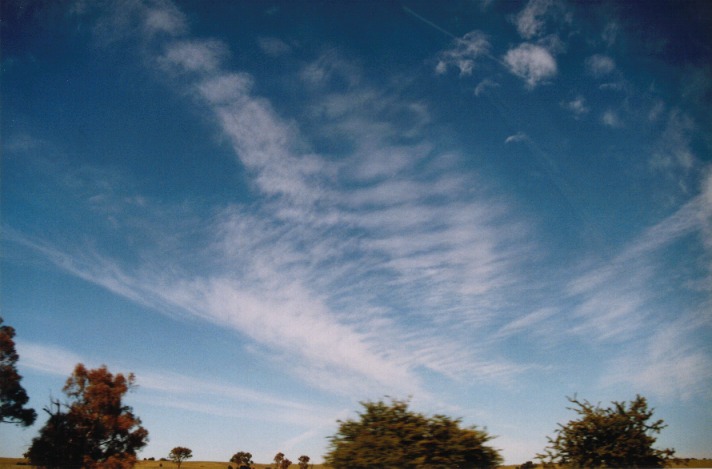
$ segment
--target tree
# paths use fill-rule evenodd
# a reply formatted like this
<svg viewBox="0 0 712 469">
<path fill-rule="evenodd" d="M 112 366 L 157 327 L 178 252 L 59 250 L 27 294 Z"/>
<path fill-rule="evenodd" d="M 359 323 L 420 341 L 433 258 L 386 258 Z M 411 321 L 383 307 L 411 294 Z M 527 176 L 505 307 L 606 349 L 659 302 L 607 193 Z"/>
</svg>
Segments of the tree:
<svg viewBox="0 0 712 469">
<path fill-rule="evenodd" d="M 47 422 L 33 442 L 25 455 L 33 466 L 94 469 L 103 468 L 121 469 L 133 467 L 136 462 L 136 451 L 145 446 L 148 439 L 148 431 L 140 425 L 140 419 L 133 414 L 132 408 L 123 404 L 122 399 L 125 393 L 134 387 L 135 375 L 111 374 L 105 366 L 88 371 L 83 364 L 78 364 L 62 389 L 69 399 L 65 404 L 53 399 L 45 410 L 50 416 Z"/>
<path fill-rule="evenodd" d="M 547 437 L 549 444 L 544 453 L 536 456 L 544 462 L 554 463 L 572 467 L 589 468 L 603 467 L 618 468 L 661 468 L 674 455 L 674 450 L 670 449 L 659 450 L 652 447 L 656 440 L 653 435 L 659 433 L 666 426 L 662 419 L 649 423 L 655 409 L 648 410 L 646 399 L 639 395 L 628 405 L 624 402 L 612 402 L 612 407 L 602 408 L 576 398 L 566 398 L 576 407 L 568 407 L 581 417 L 576 420 L 572 420 L 555 430 L 555 438 Z"/>
<path fill-rule="evenodd" d="M 278 467 L 278 469 L 288 469 L 291 464 L 292 466 L 292 461 L 287 458 L 284 458 L 280 463 Z"/>
<path fill-rule="evenodd" d="M 38 414 L 34 409 L 24 407 L 30 399 L 20 383 L 22 378 L 15 367 L 19 357 L 16 352 L 14 340 L 15 328 L 3 324 L 3 318 L 0 316 L 0 422 L 14 424 L 27 427 L 33 424 Z"/>
<path fill-rule="evenodd" d="M 347 467 L 351 469 L 365 469 L 396 468 L 409 469 L 462 468 L 493 468 L 503 461 L 497 450 L 484 444 L 493 438 L 484 431 L 474 427 L 462 428 L 460 419 L 452 419 L 441 414 L 430 417 L 409 410 L 407 401 L 392 400 L 389 405 L 381 401 L 360 403 L 365 409 L 358 420 L 339 421 L 339 431 L 330 438 L 330 449 L 325 457 L 327 464 L 333 467 Z"/>
<path fill-rule="evenodd" d="M 179 446 L 172 449 L 168 456 L 170 460 L 177 464 L 178 469 L 180 469 L 181 463 L 185 460 L 189 459 L 193 457 L 192 450 L 186 447 L 181 447 Z"/>
<path fill-rule="evenodd" d="M 285 457 L 284 453 L 280 452 L 279 452 L 274 456 L 273 461 L 274 463 L 276 468 L 279 469 L 281 468 L 282 461 L 283 461 Z"/>
<path fill-rule="evenodd" d="M 306 455 L 303 455 L 298 458 L 298 464 L 300 469 L 308 469 L 309 465 L 310 457 Z"/>
<path fill-rule="evenodd" d="M 234 454 L 230 460 L 230 462 L 234 462 L 238 465 L 238 469 L 251 469 L 253 463 L 252 458 L 252 454 L 248 452 L 243 452 L 241 451 Z"/>
</svg>

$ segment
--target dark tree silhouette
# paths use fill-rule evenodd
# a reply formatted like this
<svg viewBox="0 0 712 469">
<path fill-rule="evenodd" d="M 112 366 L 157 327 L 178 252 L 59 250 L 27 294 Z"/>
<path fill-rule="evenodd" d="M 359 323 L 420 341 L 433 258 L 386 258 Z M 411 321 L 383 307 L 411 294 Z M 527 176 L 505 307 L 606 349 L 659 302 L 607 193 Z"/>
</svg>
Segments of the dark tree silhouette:
<svg viewBox="0 0 712 469">
<path fill-rule="evenodd" d="M 298 464 L 300 469 L 307 469 L 309 466 L 310 457 L 306 455 L 303 455 L 298 458 Z"/>
<path fill-rule="evenodd" d="M 186 447 L 182 447 L 178 446 L 173 448 L 169 454 L 167 458 L 177 464 L 178 469 L 180 469 L 182 462 L 193 457 L 192 450 Z"/>
<path fill-rule="evenodd" d="M 276 468 L 279 469 L 281 468 L 282 461 L 286 458 L 285 457 L 284 453 L 280 452 L 279 452 L 274 456 L 273 461 L 274 463 Z"/>
<path fill-rule="evenodd" d="M 236 453 L 231 457 L 230 462 L 236 463 L 238 469 L 250 469 L 254 463 L 252 460 L 252 454 L 248 452 L 243 452 L 241 451 Z"/>
<path fill-rule="evenodd" d="M 3 324 L 3 318 L 0 316 L 0 422 L 14 424 L 27 427 L 33 424 L 38 414 L 34 409 L 24 407 L 30 399 L 20 382 L 22 378 L 15 367 L 19 357 L 16 352 L 14 340 L 15 332 L 14 328 Z"/>
<path fill-rule="evenodd" d="M 542 462 L 560 464 L 568 467 L 587 468 L 607 467 L 612 468 L 661 468 L 674 456 L 674 450 L 670 449 L 659 450 L 652 447 L 657 439 L 652 435 L 659 433 L 665 426 L 663 420 L 649 422 L 654 410 L 648 410 L 646 399 L 639 395 L 628 405 L 624 402 L 612 402 L 612 406 L 607 408 L 592 405 L 587 401 L 580 401 L 575 396 L 567 399 L 576 406 L 568 408 L 579 415 L 579 419 L 569 421 L 566 425 L 559 424 L 555 438 L 547 437 L 549 443 L 544 453 L 537 456 Z"/>
<path fill-rule="evenodd" d="M 33 466 L 52 468 L 80 468 L 90 469 L 107 468 L 118 469 L 131 468 L 136 462 L 136 451 L 147 445 L 148 431 L 141 426 L 141 420 L 134 415 L 131 408 L 122 403 L 122 396 L 134 386 L 134 374 L 126 376 L 122 374 L 112 375 L 105 366 L 88 371 L 82 364 L 78 364 L 73 373 L 68 379 L 63 390 L 68 397 L 68 403 L 62 403 L 54 399 L 46 410 L 50 417 L 25 455 Z"/>
<path fill-rule="evenodd" d="M 328 465 L 338 468 L 363 469 L 378 469 L 450 468 L 457 467 L 463 469 L 496 467 L 502 460 L 497 450 L 484 444 L 493 438 L 485 432 L 474 427 L 460 428 L 460 420 L 441 415 L 430 417 L 408 410 L 408 402 L 393 400 L 389 405 L 381 401 L 361 403 L 365 409 L 358 420 L 339 421 L 339 429 L 336 435 L 330 437 L 330 449 L 325 458 Z"/>
</svg>

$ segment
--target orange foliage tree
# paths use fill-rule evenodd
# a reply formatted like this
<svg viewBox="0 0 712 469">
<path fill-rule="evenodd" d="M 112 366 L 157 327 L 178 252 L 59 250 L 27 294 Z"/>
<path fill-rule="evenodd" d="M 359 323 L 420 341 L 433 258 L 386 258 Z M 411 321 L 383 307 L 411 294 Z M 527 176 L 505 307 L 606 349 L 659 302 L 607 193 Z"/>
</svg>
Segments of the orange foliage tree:
<svg viewBox="0 0 712 469">
<path fill-rule="evenodd" d="M 133 374 L 126 376 L 120 373 L 115 375 L 109 372 L 106 366 L 89 370 L 82 364 L 78 364 L 63 389 L 68 398 L 66 404 L 53 399 L 50 408 L 44 408 L 50 417 L 38 436 L 34 439 L 26 455 L 32 465 L 50 468 L 60 467 L 96 469 L 102 468 L 121 469 L 131 468 L 136 462 L 136 451 L 145 446 L 148 440 L 148 431 L 142 427 L 140 419 L 134 415 L 131 407 L 124 404 L 122 398 L 134 386 L 135 378 Z"/>
</svg>

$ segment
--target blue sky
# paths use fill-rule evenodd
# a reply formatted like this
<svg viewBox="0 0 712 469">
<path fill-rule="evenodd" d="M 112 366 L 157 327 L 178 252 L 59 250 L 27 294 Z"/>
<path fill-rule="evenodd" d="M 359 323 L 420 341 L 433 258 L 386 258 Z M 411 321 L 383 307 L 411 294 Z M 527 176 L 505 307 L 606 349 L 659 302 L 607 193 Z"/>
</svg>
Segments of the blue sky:
<svg viewBox="0 0 712 469">
<path fill-rule="evenodd" d="M 688 457 L 708 456 L 712 432 L 712 88 L 710 6 L 705 2 L 415 1 L 391 2 L 128 1 L 2 2 L 2 317 L 17 330 L 20 373 L 40 420 L 32 428 L 0 427 L 0 455 L 20 456 L 43 423 L 45 406 L 78 362 L 136 374 L 139 388 L 127 398 L 150 432 L 150 442 L 140 457 L 163 457 L 177 445 L 192 447 L 196 460 L 227 460 L 236 450 L 251 451 L 258 462 L 268 462 L 276 452 L 321 460 L 339 419 L 354 417 L 359 401 L 410 396 L 415 410 L 461 417 L 464 424 L 486 427 L 509 464 L 522 463 L 541 451 L 558 423 L 568 420 L 566 395 L 604 403 L 644 395 L 668 425 L 658 443 Z"/>
</svg>

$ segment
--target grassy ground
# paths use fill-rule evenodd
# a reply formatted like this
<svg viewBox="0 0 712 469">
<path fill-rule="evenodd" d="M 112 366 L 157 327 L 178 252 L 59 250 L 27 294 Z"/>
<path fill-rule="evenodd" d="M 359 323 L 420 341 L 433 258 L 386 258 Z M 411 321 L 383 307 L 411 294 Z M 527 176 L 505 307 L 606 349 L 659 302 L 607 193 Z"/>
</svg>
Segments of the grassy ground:
<svg viewBox="0 0 712 469">
<path fill-rule="evenodd" d="M 226 462 L 216 462 L 188 461 L 181 464 L 181 469 L 226 469 L 230 464 L 234 469 L 236 465 Z M 695 459 L 680 463 L 672 464 L 666 467 L 673 468 L 685 468 L 696 469 L 705 468 L 712 469 L 712 459 Z M 141 461 L 136 465 L 136 469 L 176 469 L 176 465 L 167 461 Z M 22 464 L 25 460 L 16 458 L 0 458 L 0 469 L 27 469 L 28 465 Z M 270 465 L 264 464 L 257 464 L 253 466 L 256 469 L 264 469 L 270 467 Z M 330 469 L 326 465 L 312 465 L 312 469 Z M 502 466 L 502 469 L 515 469 L 517 465 L 509 465 L 507 466 Z M 294 464 L 289 468 L 296 469 L 298 466 Z"/>
<path fill-rule="evenodd" d="M 187 461 L 182 463 L 181 469 L 226 469 L 229 465 L 236 469 L 235 463 L 223 462 Z M 134 469 L 176 469 L 177 467 L 174 463 L 167 461 L 139 461 Z M 29 469 L 23 459 L 13 458 L 0 458 L 0 469 Z M 272 466 L 266 464 L 254 464 L 253 469 L 264 469 Z M 329 469 L 326 465 L 310 465 L 310 468 L 317 469 Z M 293 464 L 289 469 L 297 469 L 299 465 Z"/>
</svg>

